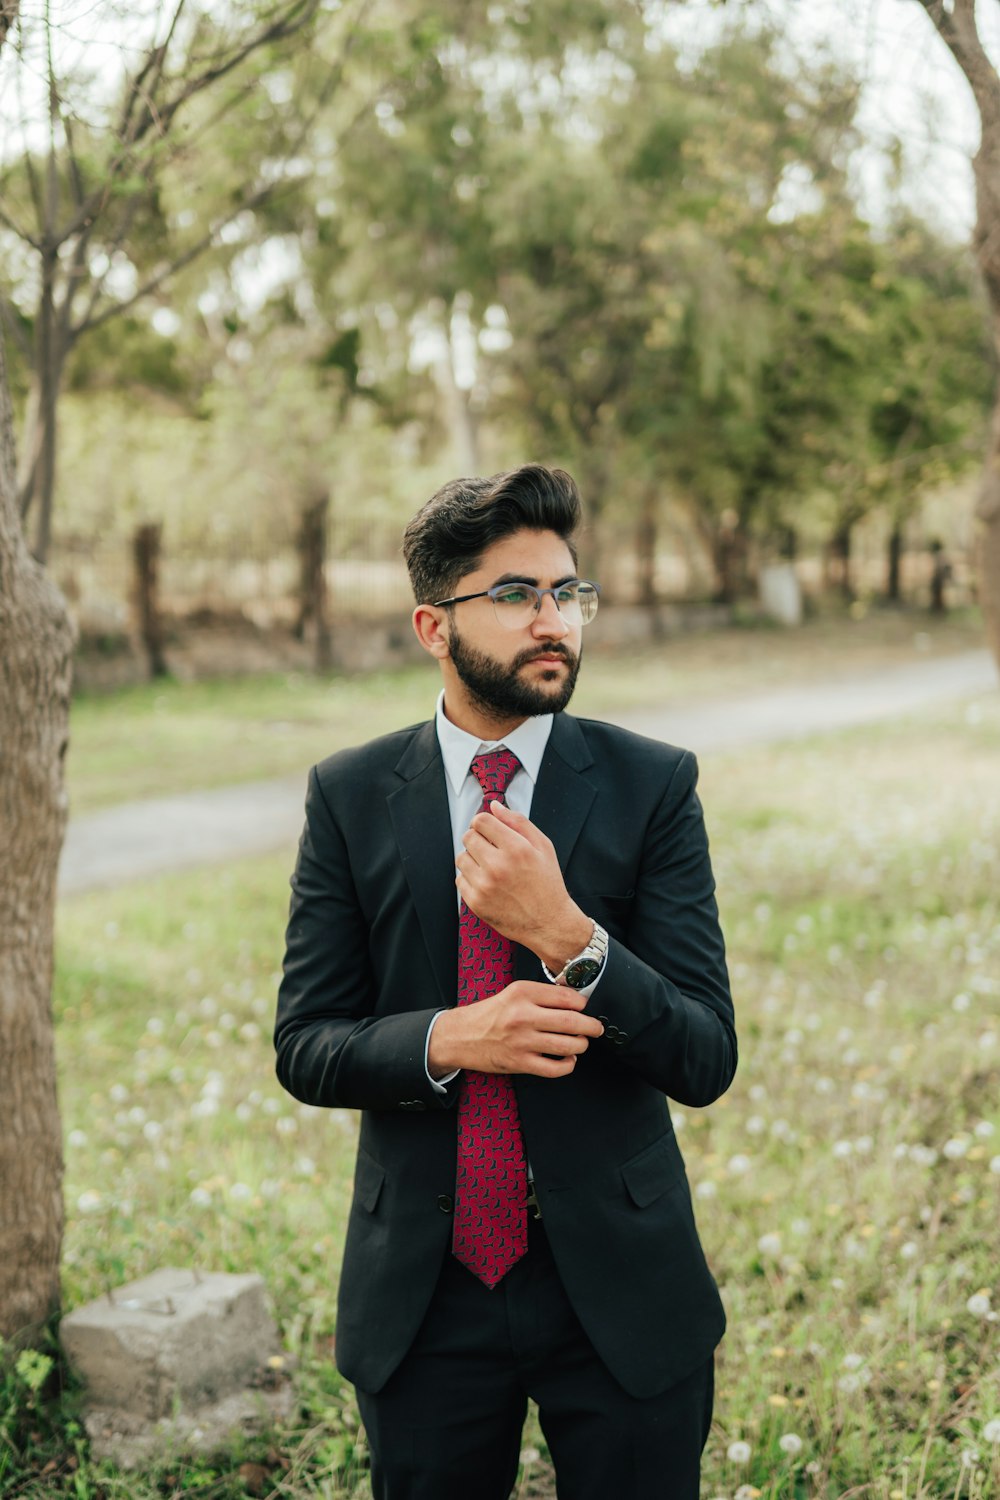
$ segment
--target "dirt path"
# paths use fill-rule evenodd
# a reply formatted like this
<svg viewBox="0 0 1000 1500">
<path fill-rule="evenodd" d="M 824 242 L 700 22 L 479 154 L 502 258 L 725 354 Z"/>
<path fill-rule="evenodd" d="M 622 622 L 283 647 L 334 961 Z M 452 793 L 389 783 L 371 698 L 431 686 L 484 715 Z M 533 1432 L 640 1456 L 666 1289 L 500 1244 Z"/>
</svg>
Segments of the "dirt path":
<svg viewBox="0 0 1000 1500">
<path fill-rule="evenodd" d="M 60 867 L 59 888 L 61 895 L 116 885 L 162 873 L 288 848 L 290 862 L 301 826 L 306 767 L 296 776 L 125 804 L 71 820 Z M 997 670 L 988 651 L 980 650 L 873 671 L 841 679 L 754 694 L 619 714 L 615 721 L 638 732 L 690 748 L 700 756 L 758 744 L 798 738 L 899 717 L 934 704 L 997 690 Z"/>
</svg>

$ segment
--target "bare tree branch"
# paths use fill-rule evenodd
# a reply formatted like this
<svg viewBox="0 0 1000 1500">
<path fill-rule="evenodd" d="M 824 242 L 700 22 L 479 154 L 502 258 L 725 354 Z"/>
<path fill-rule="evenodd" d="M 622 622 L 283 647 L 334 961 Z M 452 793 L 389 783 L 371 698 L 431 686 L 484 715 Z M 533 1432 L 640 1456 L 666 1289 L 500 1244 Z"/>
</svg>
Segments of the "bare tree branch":
<svg viewBox="0 0 1000 1500">
<path fill-rule="evenodd" d="M 37 224 L 40 231 L 44 223 L 44 212 L 41 186 L 31 150 L 26 148 L 23 159 Z"/>
<path fill-rule="evenodd" d="M 159 288 L 169 279 L 209 248 L 224 228 L 245 212 L 250 212 L 259 207 L 273 195 L 280 184 L 274 183 L 265 185 L 216 223 L 181 254 L 166 264 L 140 285 L 132 295 L 96 314 L 92 314 L 93 298 L 82 320 L 70 328 L 70 337 L 74 342 L 82 333 L 101 326 L 127 310 Z"/>
<path fill-rule="evenodd" d="M 4 225 L 22 240 L 36 250 L 40 250 L 40 241 L 25 230 L 4 208 L 0 206 L 0 224 Z"/>
<path fill-rule="evenodd" d="M 134 105 L 144 92 L 133 84 L 129 94 L 133 97 L 125 113 L 125 133 L 120 151 L 108 165 L 103 183 L 91 193 L 72 218 L 58 230 L 57 243 L 62 243 L 99 214 L 106 205 L 114 184 L 130 163 L 135 149 L 153 129 L 160 138 L 168 131 L 177 113 L 193 98 L 237 68 L 258 49 L 291 36 L 304 27 L 318 10 L 320 0 L 292 0 L 284 13 L 249 37 L 233 51 L 189 79 L 175 96 L 156 106 L 150 100 L 136 117 L 131 116 Z M 157 82 L 162 78 L 163 59 L 158 48 L 152 49 L 139 76 L 153 72 Z"/>
<path fill-rule="evenodd" d="M 106 281 L 107 271 L 97 283 L 79 322 L 66 324 L 67 342 L 72 345 L 82 333 L 108 322 L 163 286 L 177 273 L 211 246 L 225 227 L 246 212 L 251 212 L 282 192 L 289 184 L 278 181 L 263 185 L 207 231 L 181 254 L 160 268 L 127 299 L 95 312 Z M 348 56 L 358 33 L 356 26 L 345 41 L 336 67 L 330 69 L 323 86 L 317 94 L 312 110 L 301 118 L 285 154 L 293 157 L 308 137 L 313 124 L 335 93 L 342 80 Z M 365 114 L 369 106 L 365 101 L 341 132 L 341 141 Z M 128 226 L 118 235 L 108 253 L 110 258 L 123 243 Z M 231 103 L 217 114 L 220 119 Z"/>
<path fill-rule="evenodd" d="M 103 293 L 107 278 L 112 268 L 115 254 L 119 251 L 134 221 L 140 202 L 139 194 L 134 194 L 126 204 L 114 239 L 103 247 L 108 263 L 104 274 L 95 279 L 86 308 L 78 324 L 72 324 L 72 305 L 79 284 L 68 287 L 60 312 L 61 322 L 68 344 L 74 343 L 81 332 L 93 325 L 91 317 Z M 91 224 L 79 237 L 74 258 L 82 251 L 81 266 L 81 281 L 85 262 L 85 252 L 95 226 Z"/>
</svg>

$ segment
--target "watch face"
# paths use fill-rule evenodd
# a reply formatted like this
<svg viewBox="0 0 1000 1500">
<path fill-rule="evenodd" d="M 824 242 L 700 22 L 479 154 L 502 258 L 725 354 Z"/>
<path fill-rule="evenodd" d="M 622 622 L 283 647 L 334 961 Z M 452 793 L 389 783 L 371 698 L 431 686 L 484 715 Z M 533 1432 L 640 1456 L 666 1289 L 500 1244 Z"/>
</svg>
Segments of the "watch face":
<svg viewBox="0 0 1000 1500">
<path fill-rule="evenodd" d="M 598 958 L 584 957 L 571 962 L 566 968 L 563 977 L 566 985 L 577 990 L 584 988 L 596 979 L 601 970 L 602 964 Z"/>
</svg>

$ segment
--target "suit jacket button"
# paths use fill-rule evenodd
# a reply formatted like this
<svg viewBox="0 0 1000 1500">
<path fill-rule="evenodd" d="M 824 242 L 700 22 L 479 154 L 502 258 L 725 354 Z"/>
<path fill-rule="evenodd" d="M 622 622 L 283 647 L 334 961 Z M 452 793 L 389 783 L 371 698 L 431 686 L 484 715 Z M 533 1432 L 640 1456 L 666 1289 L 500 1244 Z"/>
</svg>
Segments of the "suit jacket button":
<svg viewBox="0 0 1000 1500">
<path fill-rule="evenodd" d="M 453 1210 L 453 1199 L 448 1195 L 440 1195 L 437 1199 L 437 1204 L 440 1210 L 446 1214 L 450 1214 Z"/>
<path fill-rule="evenodd" d="M 601 1015 L 599 1015 L 595 1018 L 607 1029 L 609 1025 L 608 1017 Z"/>
<path fill-rule="evenodd" d="M 616 1045 L 620 1045 L 628 1040 L 628 1034 L 623 1031 L 618 1031 L 613 1039 L 615 1044 Z"/>
</svg>

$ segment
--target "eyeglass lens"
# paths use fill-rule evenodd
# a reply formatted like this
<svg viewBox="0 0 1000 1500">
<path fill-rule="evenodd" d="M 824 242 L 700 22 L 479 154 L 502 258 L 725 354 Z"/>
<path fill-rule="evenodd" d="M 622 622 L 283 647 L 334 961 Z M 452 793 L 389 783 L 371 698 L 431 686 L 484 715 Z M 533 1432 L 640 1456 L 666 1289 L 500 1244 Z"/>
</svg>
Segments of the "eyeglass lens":
<svg viewBox="0 0 1000 1500">
<path fill-rule="evenodd" d="M 546 594 L 551 594 L 564 621 L 569 625 L 585 625 L 594 618 L 598 607 L 598 591 L 594 585 L 583 581 L 576 581 L 552 589 L 540 590 L 529 584 L 510 584 L 489 592 L 497 619 L 505 627 L 517 629 L 529 624 L 541 607 L 542 600 Z"/>
</svg>

